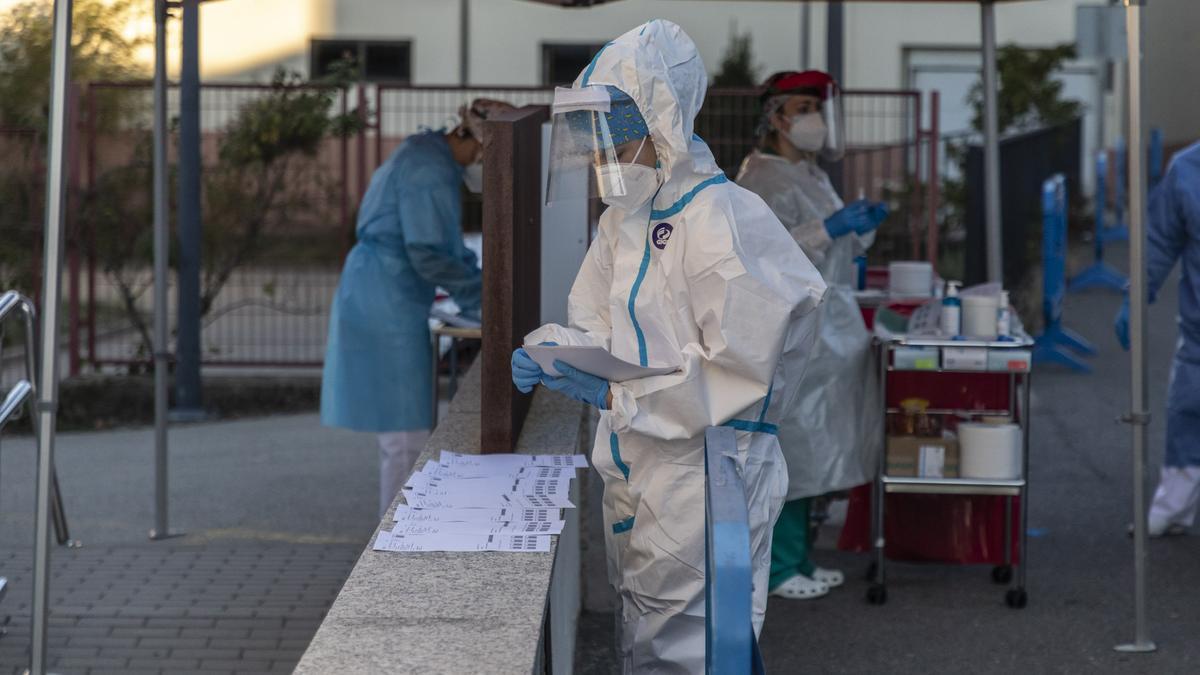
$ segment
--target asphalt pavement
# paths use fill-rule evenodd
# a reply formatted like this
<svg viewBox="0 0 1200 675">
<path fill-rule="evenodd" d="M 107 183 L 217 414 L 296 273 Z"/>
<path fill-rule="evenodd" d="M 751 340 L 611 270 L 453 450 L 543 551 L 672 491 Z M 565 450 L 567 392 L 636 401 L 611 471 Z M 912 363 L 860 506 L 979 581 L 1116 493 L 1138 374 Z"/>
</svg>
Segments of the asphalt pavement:
<svg viewBox="0 0 1200 675">
<path fill-rule="evenodd" d="M 1200 665 L 1200 536 L 1151 541 L 1149 549 L 1149 633 L 1160 649 L 1154 654 L 1130 655 L 1116 653 L 1112 646 L 1134 639 L 1133 548 L 1126 528 L 1132 520 L 1132 429 L 1113 420 L 1129 409 L 1129 357 L 1115 342 L 1111 322 L 1121 300 L 1116 293 L 1091 292 L 1067 295 L 1063 323 L 1093 342 L 1100 353 L 1087 360 L 1095 370 L 1088 376 L 1053 367 L 1035 369 L 1030 470 L 1030 517 L 1028 607 L 1012 610 L 1003 602 L 1003 589 L 990 583 L 989 567 L 889 564 L 889 602 L 879 607 L 865 602 L 867 556 L 824 550 L 815 555 L 819 565 L 846 570 L 847 584 L 823 599 L 808 601 L 771 600 L 761 643 L 768 671 L 840 673 L 1196 673 Z M 1165 431 L 1164 403 L 1171 358 L 1178 333 L 1174 321 L 1178 297 L 1172 280 L 1150 312 L 1149 339 L 1151 421 L 1147 494 L 1153 489 L 1163 454 Z M 1122 247 L 1110 251 L 1110 260 L 1125 258 Z"/>
</svg>

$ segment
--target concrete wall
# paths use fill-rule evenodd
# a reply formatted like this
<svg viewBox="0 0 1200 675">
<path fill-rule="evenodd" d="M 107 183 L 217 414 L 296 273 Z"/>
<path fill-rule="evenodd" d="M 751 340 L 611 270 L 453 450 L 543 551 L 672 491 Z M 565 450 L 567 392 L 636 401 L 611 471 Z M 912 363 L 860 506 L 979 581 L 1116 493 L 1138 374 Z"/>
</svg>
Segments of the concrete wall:
<svg viewBox="0 0 1200 675">
<path fill-rule="evenodd" d="M 268 81 L 278 64 L 306 72 L 310 36 L 321 33 L 328 2 L 324 0 L 252 0 L 254 1 L 214 2 L 201 5 L 200 29 L 202 77 L 206 79 Z M 178 45 L 179 23 L 173 21 L 169 27 L 172 45 Z M 174 49 L 170 59 L 173 72 L 178 65 L 178 51 Z"/>
<path fill-rule="evenodd" d="M 1151 0 L 1144 11 L 1145 32 L 1144 37 L 1144 60 L 1145 115 L 1148 125 L 1162 128 L 1167 146 L 1189 143 L 1200 138 L 1200 3 L 1195 0 Z"/>
<path fill-rule="evenodd" d="M 475 84 L 540 85 L 542 43 L 602 43 L 648 19 L 665 18 L 681 24 L 696 41 L 710 72 L 716 71 L 733 27 L 752 34 L 754 54 L 763 74 L 800 66 L 800 3 L 771 1 L 665 0 L 624 0 L 587 9 L 566 9 L 518 0 L 470 0 L 470 83 Z M 348 37 L 413 40 L 413 82 L 419 84 L 457 84 L 459 77 L 459 1 L 451 0 L 257 0 L 252 5 L 244 2 L 206 4 L 203 17 L 206 76 L 227 79 L 259 79 L 279 62 L 306 70 L 309 37 Z M 904 81 L 903 51 L 905 46 L 974 46 L 979 41 L 979 11 L 976 5 L 854 3 L 846 5 L 848 87 L 898 88 Z M 1043 46 L 1073 40 L 1073 0 L 1044 0 L 997 7 L 1000 41 Z M 826 4 L 816 1 L 811 6 L 810 67 L 824 68 Z M 230 25 L 229 35 L 255 36 L 243 42 L 224 39 Z"/>
<path fill-rule="evenodd" d="M 975 4 L 907 4 L 851 3 L 846 5 L 846 79 L 849 86 L 856 88 L 898 88 L 905 80 L 904 49 L 958 48 L 978 49 L 981 38 L 980 8 Z M 1038 1 L 996 5 L 997 35 L 999 44 L 1016 43 L 1025 46 L 1045 46 L 1074 41 L 1074 8 L 1079 0 L 1042 0 Z"/>
</svg>

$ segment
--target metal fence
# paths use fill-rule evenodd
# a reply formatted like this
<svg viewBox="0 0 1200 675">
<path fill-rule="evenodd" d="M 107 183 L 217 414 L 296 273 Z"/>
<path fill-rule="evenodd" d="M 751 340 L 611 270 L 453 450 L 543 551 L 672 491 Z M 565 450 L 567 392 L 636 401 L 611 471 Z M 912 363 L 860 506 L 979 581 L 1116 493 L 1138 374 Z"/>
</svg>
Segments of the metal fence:
<svg viewBox="0 0 1200 675">
<path fill-rule="evenodd" d="M 921 93 L 914 91 L 846 90 L 843 95 L 847 151 L 840 165 L 829 166 L 836 182 L 840 174 L 839 191 L 846 201 L 861 197 L 888 202 L 893 215 L 879 232 L 870 254 L 873 262 L 910 258 L 936 260 L 938 249 L 937 213 L 940 199 L 937 163 L 937 93 L 932 94 L 932 104 L 928 109 L 929 125 L 924 128 Z M 719 164 L 733 178 L 743 158 L 756 146 L 755 128 L 759 120 L 758 91 L 751 89 L 714 89 L 709 92 L 696 124 L 696 131 L 711 147 Z"/>
<path fill-rule="evenodd" d="M 550 103 L 553 89 L 537 87 L 478 88 L 370 85 L 332 92 L 331 115 L 357 115 L 361 132 L 326 139 L 312 154 L 295 154 L 279 169 L 286 179 L 263 203 L 260 178 L 229 173 L 221 160 L 223 145 L 249 109 L 279 91 L 270 85 L 206 84 L 201 95 L 202 156 L 204 165 L 205 288 L 209 290 L 202 339 L 205 364 L 247 366 L 316 366 L 322 362 L 330 305 L 344 254 L 353 242 L 353 216 L 372 173 L 409 133 L 453 126 L 459 107 L 478 97 L 501 99 L 518 105 Z M 149 83 L 93 83 L 73 96 L 72 172 L 70 186 L 66 344 L 72 375 L 87 369 L 133 371 L 150 367 L 147 333 L 151 317 L 151 92 Z M 841 193 L 849 200 L 861 195 L 890 202 L 894 216 L 876 240 L 875 259 L 937 258 L 939 192 L 936 104 L 926 109 L 917 91 L 846 91 L 844 99 L 848 150 L 841 167 Z M 7 160 L 0 168 L 0 225 L 18 245 L 0 253 L 0 271 L 9 287 L 35 292 L 42 202 L 40 167 L 44 151 L 39 135 L 29 130 L 0 129 L 0 151 Z M 753 145 L 758 114 L 757 91 L 744 89 L 712 89 L 695 126 L 731 177 Z M 480 198 L 464 193 L 464 231 L 478 231 L 482 219 Z M 167 98 L 170 117 L 178 113 L 178 91 L 172 87 Z M 173 143 L 168 162 L 176 162 Z"/>
<path fill-rule="evenodd" d="M 260 103 L 284 90 L 267 85 L 204 85 L 201 95 L 204 230 L 202 288 L 204 293 L 202 347 L 206 365 L 286 366 L 319 364 L 323 357 L 329 306 L 343 255 L 351 239 L 347 165 L 349 140 L 327 137 L 311 153 L 299 151 L 246 166 L 228 159 L 262 110 Z M 69 257 L 70 316 L 68 341 L 73 373 L 86 363 L 95 369 L 149 367 L 148 332 L 153 310 L 151 292 L 151 90 L 146 83 L 104 83 L 88 86 L 81 109 L 82 166 L 75 192 L 83 208 Z M 332 97 L 329 115 L 347 112 L 346 92 L 304 85 L 290 92 L 326 93 Z M 168 95 L 169 117 L 178 114 L 178 89 L 172 88 Z M 170 302 L 175 300 L 173 278 Z"/>
<path fill-rule="evenodd" d="M 45 154 L 41 136 L 37 131 L 30 129 L 0 127 L 0 199 L 0 287 L 15 289 L 29 297 L 34 297 L 40 286 L 42 211 L 44 207 L 44 172 L 42 168 Z"/>
</svg>

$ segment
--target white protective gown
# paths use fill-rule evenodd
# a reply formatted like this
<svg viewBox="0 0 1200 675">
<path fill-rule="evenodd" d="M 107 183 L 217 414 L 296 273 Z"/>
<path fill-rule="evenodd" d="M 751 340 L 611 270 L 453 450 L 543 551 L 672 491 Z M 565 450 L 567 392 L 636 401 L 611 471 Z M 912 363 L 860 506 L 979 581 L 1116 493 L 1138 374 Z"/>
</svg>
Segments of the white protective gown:
<svg viewBox="0 0 1200 675">
<path fill-rule="evenodd" d="M 772 387 L 787 387 L 780 359 L 789 331 L 818 305 L 826 289 L 820 275 L 760 198 L 725 179 L 707 146 L 692 131 L 707 88 L 705 69 L 693 42 L 676 24 L 656 19 L 625 34 L 602 49 L 574 85 L 613 85 L 630 95 L 647 121 L 661 166 L 662 185 L 654 199 L 634 213 L 608 208 L 569 295 L 569 327 L 546 325 L 526 337 L 526 344 L 605 345 L 620 359 L 651 366 L 680 365 L 679 373 L 611 384 L 612 409 L 601 413 L 592 460 L 605 482 L 604 512 L 610 579 L 621 597 L 621 656 L 624 673 L 701 673 L 705 665 L 704 530 L 704 431 L 722 424 L 737 429 L 738 461 L 747 490 L 754 572 L 754 627 L 760 629 L 765 612 L 772 529 L 786 494 L 786 473 L 776 434 L 781 405 L 771 399 Z"/>
<path fill-rule="evenodd" d="M 864 484 L 872 480 L 882 446 L 883 418 L 878 385 L 877 358 L 853 292 L 855 273 L 853 260 L 873 243 L 875 233 L 862 237 L 852 234 L 831 240 L 823 221 L 844 206 L 823 169 L 808 161 L 793 162 L 780 156 L 753 151 L 744 161 L 736 182 L 762 197 L 821 272 L 830 289 L 818 312 L 820 320 L 816 345 L 809 349 L 789 349 L 784 361 L 797 370 L 809 365 L 797 389 L 784 392 L 787 411 L 778 431 L 789 474 L 788 501 L 815 496 Z"/>
</svg>

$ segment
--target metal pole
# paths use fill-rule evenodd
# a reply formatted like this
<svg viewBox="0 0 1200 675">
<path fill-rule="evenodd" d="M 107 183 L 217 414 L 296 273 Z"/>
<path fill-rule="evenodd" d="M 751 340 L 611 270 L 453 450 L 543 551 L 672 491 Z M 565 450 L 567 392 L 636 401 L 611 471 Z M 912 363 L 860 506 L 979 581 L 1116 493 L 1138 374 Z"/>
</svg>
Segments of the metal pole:
<svg viewBox="0 0 1200 675">
<path fill-rule="evenodd" d="M 840 85 L 844 89 L 846 85 L 844 69 L 844 35 L 845 31 L 844 16 L 844 7 L 841 0 L 827 2 L 826 49 L 826 70 Z M 839 160 L 831 163 L 826 167 L 832 184 L 841 190 L 843 186 L 843 161 Z"/>
<path fill-rule="evenodd" d="M 469 47 L 470 31 L 470 17 L 469 12 L 470 0 L 460 0 L 460 85 L 465 88 L 469 82 L 469 59 L 470 51 Z"/>
<path fill-rule="evenodd" d="M 167 429 L 168 383 L 168 254 L 169 236 L 167 218 L 167 133 L 166 129 L 167 107 L 166 43 L 167 39 L 167 0 L 155 0 L 156 34 L 155 39 L 154 88 L 154 166 L 153 187 L 154 209 L 154 385 L 155 411 L 154 453 L 155 459 L 155 511 L 154 528 L 149 532 L 152 540 L 168 536 L 168 433 Z"/>
<path fill-rule="evenodd" d="M 810 69 L 810 51 L 811 29 L 811 4 L 806 0 L 801 0 L 800 5 L 800 34 L 799 47 L 800 53 L 799 66 L 802 71 Z"/>
<path fill-rule="evenodd" d="M 930 123 L 928 136 L 929 148 L 929 169 L 927 187 L 927 236 L 926 259 L 935 263 L 938 259 L 939 236 L 937 216 L 940 198 L 939 150 L 940 134 L 940 93 L 935 90 L 930 93 Z"/>
<path fill-rule="evenodd" d="M 981 0 L 981 24 L 983 55 L 982 77 L 984 97 L 984 176 L 987 278 L 992 282 L 1003 282 L 1003 259 L 1001 227 L 999 133 L 998 124 L 998 85 L 996 59 L 995 0 Z"/>
<path fill-rule="evenodd" d="M 177 305 L 178 319 L 176 386 L 176 409 L 174 413 L 177 419 L 197 419 L 203 417 L 200 370 L 201 348 L 200 342 L 201 258 L 202 235 L 201 230 L 201 162 L 199 58 L 199 0 L 182 0 L 182 27 L 180 85 L 179 184 L 178 216 L 179 230 L 178 301 Z"/>
<path fill-rule="evenodd" d="M 72 0 L 55 0 L 54 7 L 45 220 L 42 298 L 41 352 L 36 426 L 39 446 L 36 490 L 34 578 L 30 672 L 34 675 L 45 674 L 46 660 L 50 541 L 50 505 L 58 387 L 59 325 L 63 255 L 63 231 L 66 189 L 66 160 L 68 120 L 67 91 L 69 85 Z M 26 349 L 36 348 L 32 343 Z"/>
<path fill-rule="evenodd" d="M 1145 317 L 1146 300 L 1145 227 L 1146 208 L 1141 96 L 1141 28 L 1142 0 L 1125 0 L 1127 21 L 1128 77 L 1128 144 L 1130 275 L 1131 411 L 1125 420 L 1133 426 L 1134 571 L 1135 637 L 1134 643 L 1119 645 L 1115 648 L 1122 652 L 1142 653 L 1156 651 L 1156 645 L 1148 638 L 1146 600 L 1147 550 L 1147 528 L 1145 490 L 1145 475 L 1147 428 L 1149 422 Z"/>
</svg>

